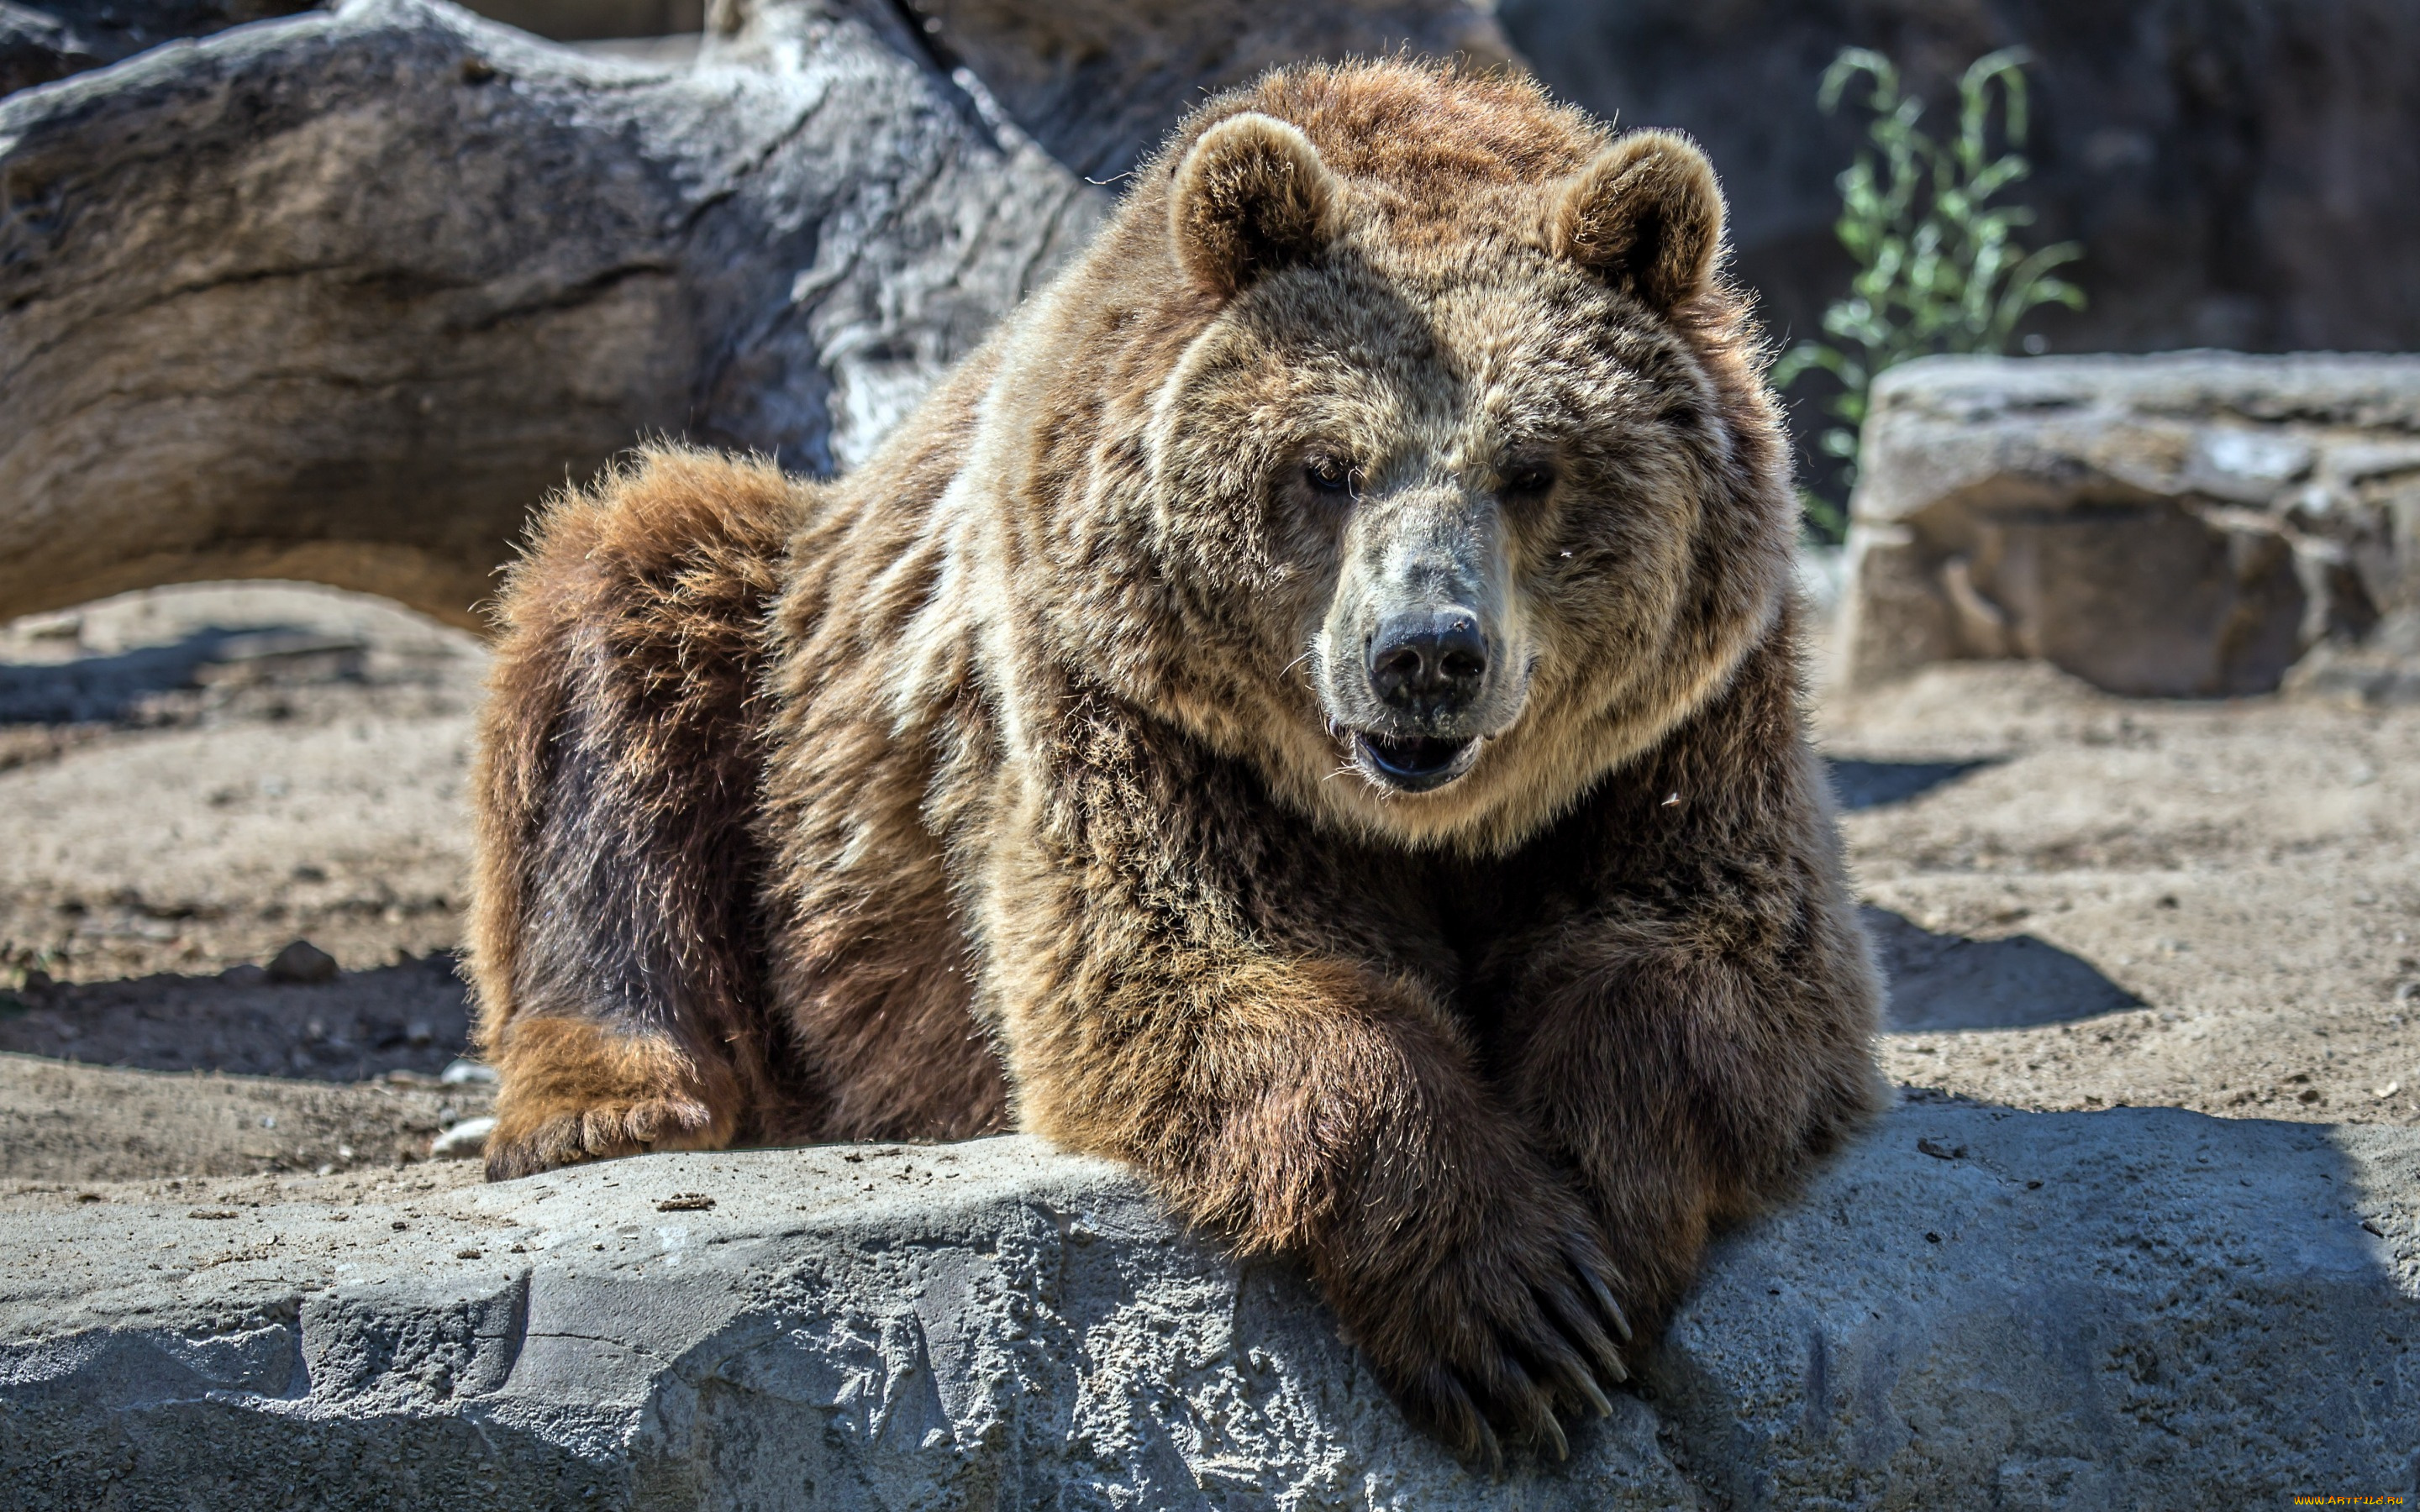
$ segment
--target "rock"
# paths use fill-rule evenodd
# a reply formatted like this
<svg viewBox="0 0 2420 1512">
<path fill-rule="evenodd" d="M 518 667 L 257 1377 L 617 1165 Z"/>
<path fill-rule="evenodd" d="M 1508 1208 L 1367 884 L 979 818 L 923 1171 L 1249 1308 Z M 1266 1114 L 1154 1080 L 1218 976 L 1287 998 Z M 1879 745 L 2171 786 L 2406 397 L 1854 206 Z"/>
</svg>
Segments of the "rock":
<svg viewBox="0 0 2420 1512">
<path fill-rule="evenodd" d="M 2397 0 L 2326 0 L 2248 10 L 2232 0 L 2113 8 L 2087 0 L 1875 0 L 1817 7 L 1778 0 L 1500 0 L 1499 21 L 1512 41 L 1558 92 L 1625 125 L 1681 127 L 1703 142 L 1725 182 L 1740 277 L 1761 292 L 1767 322 L 1790 337 L 1817 334 L 1825 305 L 1847 293 L 1852 269 L 1832 230 L 1840 208 L 1835 180 L 1863 144 L 1863 118 L 1817 109 L 1818 79 L 1842 46 L 1874 47 L 1900 61 L 1937 136 L 1954 132 L 1956 77 L 1975 57 L 2011 43 L 2029 48 L 2034 174 L 2006 197 L 2040 212 L 2023 235 L 2033 247 L 2077 239 L 2087 254 L 2072 273 L 2091 298 L 2086 311 L 2043 310 L 2028 322 L 2060 351 L 2142 351 L 2195 347 L 2398 350 L 2420 347 L 2420 156 L 2405 149 L 2420 133 L 2420 9 Z"/>
<path fill-rule="evenodd" d="M 236 1508 L 276 1499 L 321 1506 L 1289 1506 L 1608 1508 L 2266 1505 L 2315 1486 L 2412 1492 L 2420 1391 L 2407 1365 L 2420 1336 L 2420 1132 L 2230 1121 L 2164 1110 L 2063 1116 L 1914 1105 L 1891 1113 L 1792 1202 L 1728 1240 L 1610 1420 L 1579 1426 L 1567 1465 L 1517 1460 L 1497 1483 L 1409 1433 L 1290 1264 L 1232 1261 L 1170 1227 L 1125 1172 L 1015 1137 L 955 1145 L 663 1155 L 413 1196 L 409 1209 L 322 1204 L 307 1181 L 256 1210 L 130 1187 L 98 1207 L 46 1194 L 9 1198 L 0 1236 L 0 1468 L 26 1509 L 86 1505 L 104 1473 L 121 1504 Z"/>
<path fill-rule="evenodd" d="M 0 95 L 112 63 L 170 40 L 212 35 L 235 25 L 323 8 L 321 0 L 0 0 Z M 475 0 L 466 8 L 490 19 L 551 39 L 661 39 L 668 34 L 698 32 L 703 22 L 703 0 Z"/>
<path fill-rule="evenodd" d="M 486 1144 L 496 1124 L 496 1119 L 489 1115 L 462 1120 L 443 1131 L 430 1144 L 428 1154 L 431 1159 L 474 1158 L 483 1155 Z"/>
<path fill-rule="evenodd" d="M 1828 1505 L 2130 1507 L 2282 1504 L 2312 1483 L 2419 1490 L 2420 1389 L 2403 1358 L 2420 1337 L 2420 1132 L 2216 1119 L 2168 1109 L 2048 1116 L 1978 1108 L 1904 1107 L 1818 1181 L 1804 1200 L 1733 1240 L 1683 1311 L 1649 1374 L 1659 1409 L 1701 1473 L 1701 1484 L 1737 1508 Z M 1927 1143 L 1966 1152 L 1944 1162 Z"/>
<path fill-rule="evenodd" d="M 2336 702 L 2380 706 L 2420 705 L 2420 612 L 2409 611 L 2388 617 L 2362 644 L 2330 642 L 2315 647 L 2288 675 L 2284 688 L 2291 695 Z"/>
<path fill-rule="evenodd" d="M 172 39 L 207 36 L 252 21 L 287 15 L 316 7 L 320 0 L 0 0 L 0 96 L 110 64 Z"/>
<path fill-rule="evenodd" d="M 297 939 L 282 949 L 267 966 L 265 975 L 268 981 L 285 985 L 312 985 L 334 981 L 340 972 L 335 958 L 304 940 Z"/>
<path fill-rule="evenodd" d="M 473 0 L 467 8 L 479 14 L 549 39 L 563 40 L 656 38 L 700 31 L 706 8 L 702 0 Z"/>
<path fill-rule="evenodd" d="M 1795 555 L 1795 582 L 1805 603 L 1817 622 L 1828 622 L 1838 610 L 1845 581 L 1846 553 L 1837 546 L 1802 542 Z"/>
<path fill-rule="evenodd" d="M 2003 656 L 2040 657 L 2113 692 L 2151 697 L 2269 692 L 2314 648 L 2361 646 L 2382 619 L 2420 609 L 2420 359 L 2312 354 L 2275 358 L 2192 351 L 2146 358 L 1926 359 L 1893 369 L 1877 381 L 1852 515 L 1844 648 L 1848 682 L 1870 685 L 1935 660 Z"/>
<path fill-rule="evenodd" d="M 498 1071 L 492 1066 L 467 1059 L 458 1058 L 447 1065 L 441 1072 L 439 1078 L 441 1085 L 493 1085 L 500 1080 Z"/>
<path fill-rule="evenodd" d="M 1272 67 L 1311 57 L 1380 56 L 1403 50 L 1433 56 L 1460 56 L 1477 68 L 1510 64 L 1512 53 L 1486 7 L 1465 0 L 1360 0 L 1280 7 L 1244 0 L 908 0 L 903 8 L 919 19 L 924 43 L 943 65 L 970 70 L 1003 113 L 1062 163 L 1096 182 L 1109 182 L 1131 169 L 1155 147 L 1176 118 L 1204 94 L 1247 82 Z"/>
<path fill-rule="evenodd" d="M 586 56 L 423 0 L 357 0 L 338 10 L 244 27 L 0 100 L 0 162 L 16 208 L 0 226 L 0 347 L 23 355 L 0 377 L 0 512 L 13 545 L 0 567 L 0 618 L 165 580 L 294 576 L 381 594 L 468 625 L 535 501 L 648 434 L 761 450 L 807 473 L 853 461 L 1091 228 L 1103 197 L 1031 146 L 986 129 L 950 83 L 849 8 L 786 8 L 729 49 L 748 58 L 677 71 Z"/>
<path fill-rule="evenodd" d="M 0 3 L 0 96 L 54 80 L 101 64 L 57 18 L 13 4 Z"/>
</svg>

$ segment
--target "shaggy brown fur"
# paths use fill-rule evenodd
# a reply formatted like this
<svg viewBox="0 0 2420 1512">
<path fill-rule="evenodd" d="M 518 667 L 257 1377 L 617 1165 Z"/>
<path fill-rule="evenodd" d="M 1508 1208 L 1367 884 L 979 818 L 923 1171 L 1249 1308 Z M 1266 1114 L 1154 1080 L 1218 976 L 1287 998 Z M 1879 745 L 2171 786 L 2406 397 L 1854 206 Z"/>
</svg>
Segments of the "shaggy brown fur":
<svg viewBox="0 0 2420 1512">
<path fill-rule="evenodd" d="M 1616 138 L 1519 82 L 1383 64 L 1283 72 L 1208 105 L 1183 127 L 1084 261 L 1024 311 L 857 475 L 819 487 L 690 453 L 659 453 L 553 508 L 513 583 L 483 752 L 476 957 L 487 1044 L 504 1072 L 492 1175 L 646 1149 L 799 1138 L 952 1137 L 1016 1125 L 1134 1164 L 1178 1211 L 1247 1250 L 1295 1251 L 1406 1410 L 1469 1453 L 1508 1430 L 1559 1446 L 1559 1412 L 1603 1403 L 1630 1335 L 1684 1288 L 1710 1229 L 1769 1197 L 1871 1105 L 1874 980 L 1802 724 L 1786 566 L 1795 512 L 1782 441 L 1739 298 L 1717 278 L 1722 206 L 1695 147 L 1658 132 Z"/>
<path fill-rule="evenodd" d="M 763 765 L 764 621 L 783 546 L 804 507 L 794 487 L 773 471 L 691 454 L 660 454 L 549 510 L 509 581 L 473 791 L 480 826 L 471 936 L 489 1049 L 512 1072 L 501 1088 L 491 1176 L 520 1174 L 580 1159 L 660 1148 L 710 1148 L 814 1124 L 793 1107 L 801 1080 L 774 1051 L 756 918 L 764 869 L 752 828 Z"/>
</svg>

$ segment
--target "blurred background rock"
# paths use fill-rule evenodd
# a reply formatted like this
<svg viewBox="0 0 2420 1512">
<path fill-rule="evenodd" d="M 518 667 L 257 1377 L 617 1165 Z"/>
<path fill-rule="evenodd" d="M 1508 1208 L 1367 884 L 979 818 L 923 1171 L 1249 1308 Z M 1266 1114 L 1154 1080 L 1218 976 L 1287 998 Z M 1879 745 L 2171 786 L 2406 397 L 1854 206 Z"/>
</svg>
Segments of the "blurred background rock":
<svg viewBox="0 0 2420 1512">
<path fill-rule="evenodd" d="M 1850 271 L 1830 229 L 1838 206 L 1832 181 L 1858 146 L 1856 123 L 1817 110 L 1815 82 L 1843 46 L 1869 47 L 1897 60 L 1915 92 L 1943 108 L 1970 60 L 2005 45 L 2031 52 L 2033 176 L 2018 196 L 2039 209 L 2038 240 L 2081 240 L 2088 256 L 2072 273 L 2090 298 L 2084 312 L 2044 311 L 2036 326 L 2053 351 L 2150 351 L 2175 348 L 2406 350 L 2420 345 L 2420 8 L 2395 0 L 1503 0 L 1498 20 L 1530 66 L 1558 92 L 1628 124 L 1677 126 L 1699 137 L 1719 167 L 1731 206 L 1738 273 L 1759 291 L 1776 330 L 1808 334 Z"/>
</svg>

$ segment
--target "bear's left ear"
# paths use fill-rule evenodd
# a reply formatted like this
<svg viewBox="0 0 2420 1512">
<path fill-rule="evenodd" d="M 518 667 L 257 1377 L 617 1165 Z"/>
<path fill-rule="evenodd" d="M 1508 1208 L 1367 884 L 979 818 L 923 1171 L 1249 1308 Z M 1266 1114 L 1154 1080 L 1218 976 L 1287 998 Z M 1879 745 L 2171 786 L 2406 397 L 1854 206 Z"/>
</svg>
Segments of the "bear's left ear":
<svg viewBox="0 0 2420 1512">
<path fill-rule="evenodd" d="M 1720 192 L 1707 158 L 1688 138 L 1668 131 L 1643 131 L 1625 135 L 1604 151 L 1570 185 L 1552 212 L 1548 230 L 1552 251 L 1597 271 L 1618 286 L 1630 289 L 1658 311 L 1667 311 L 1703 288 L 1712 275 L 1722 239 L 1725 211 Z"/>
<path fill-rule="evenodd" d="M 1171 233 L 1177 257 L 1187 273 L 1207 291 L 1225 299 L 1271 271 L 1313 257 L 1335 239 L 1342 226 L 1342 190 L 1308 138 L 1295 127 L 1261 113 L 1242 113 L 1225 119 L 1204 132 L 1176 166 L 1171 199 Z"/>
</svg>

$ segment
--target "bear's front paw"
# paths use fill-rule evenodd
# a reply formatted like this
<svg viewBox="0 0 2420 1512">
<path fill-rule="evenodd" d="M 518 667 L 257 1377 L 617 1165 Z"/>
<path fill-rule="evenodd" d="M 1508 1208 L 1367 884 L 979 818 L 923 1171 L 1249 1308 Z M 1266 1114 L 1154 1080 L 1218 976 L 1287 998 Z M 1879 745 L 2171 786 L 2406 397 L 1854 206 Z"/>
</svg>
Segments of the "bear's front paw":
<svg viewBox="0 0 2420 1512">
<path fill-rule="evenodd" d="M 1632 1331 L 1615 1294 L 1616 1278 L 1600 1244 L 1582 1222 L 1571 1221 L 1540 1228 L 1514 1224 L 1488 1225 L 1459 1245 L 1426 1257 L 1426 1270 L 1382 1268 L 1342 1288 L 1328 1288 L 1350 1335 L 1371 1358 L 1408 1417 L 1467 1458 L 1501 1465 L 1500 1433 L 1518 1437 L 1565 1457 L 1569 1449 L 1558 1414 L 1585 1408 L 1606 1416 L 1612 1407 L 1602 1387 L 1628 1379 L 1621 1350 Z"/>
<path fill-rule="evenodd" d="M 715 1144 L 711 1111 L 701 1103 L 676 1098 L 661 1098 L 559 1110 L 516 1109 L 501 1115 L 487 1146 L 487 1176 L 489 1180 L 508 1180 L 572 1164 L 664 1149 L 712 1148 Z"/>
</svg>

